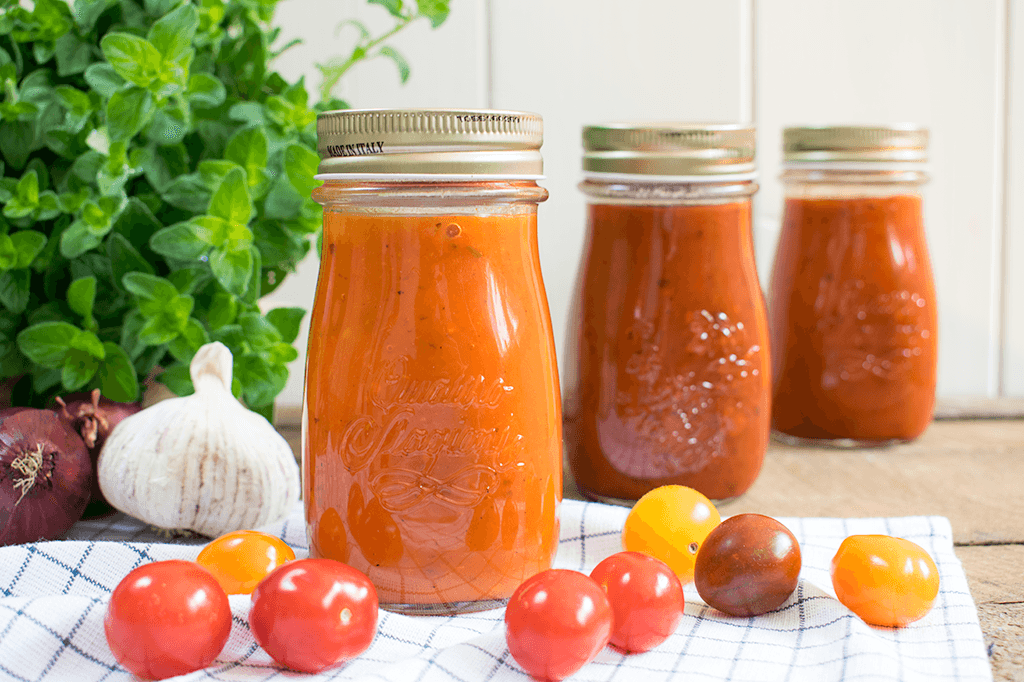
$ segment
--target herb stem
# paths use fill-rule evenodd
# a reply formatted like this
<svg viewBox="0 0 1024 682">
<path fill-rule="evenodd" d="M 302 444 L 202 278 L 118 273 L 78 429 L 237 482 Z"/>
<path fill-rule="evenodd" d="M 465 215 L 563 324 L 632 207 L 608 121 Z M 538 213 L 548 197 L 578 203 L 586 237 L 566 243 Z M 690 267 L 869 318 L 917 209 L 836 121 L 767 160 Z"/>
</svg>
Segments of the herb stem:
<svg viewBox="0 0 1024 682">
<path fill-rule="evenodd" d="M 415 20 L 424 15 L 418 13 L 403 17 L 393 28 L 380 36 L 371 40 L 364 45 L 357 45 L 348 59 L 339 66 L 320 67 L 325 78 L 320 91 L 321 100 L 326 100 L 330 98 L 332 92 L 343 75 L 353 66 L 360 61 L 375 55 L 368 55 L 369 51 L 391 38 Z"/>
</svg>

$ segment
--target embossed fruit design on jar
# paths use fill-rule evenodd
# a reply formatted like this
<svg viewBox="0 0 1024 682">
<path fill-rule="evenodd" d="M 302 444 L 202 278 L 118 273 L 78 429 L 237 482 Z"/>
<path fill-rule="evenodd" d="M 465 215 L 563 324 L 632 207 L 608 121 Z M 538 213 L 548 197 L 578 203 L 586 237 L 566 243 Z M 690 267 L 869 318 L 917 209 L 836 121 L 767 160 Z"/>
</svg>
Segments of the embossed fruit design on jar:
<svg viewBox="0 0 1024 682">
<path fill-rule="evenodd" d="M 920 188 L 926 179 L 922 167 L 926 159 L 927 130 L 909 126 L 791 128 L 784 130 L 784 179 L 786 196 L 783 226 L 771 279 L 769 307 L 773 357 L 773 429 L 779 439 L 791 442 L 816 441 L 839 445 L 870 445 L 910 440 L 920 435 L 931 421 L 935 394 L 937 359 L 937 330 L 935 290 L 923 226 Z"/>
<path fill-rule="evenodd" d="M 536 208 L 548 193 L 535 183 L 542 171 L 540 117 L 526 113 L 486 111 L 346 111 L 321 113 L 318 124 L 322 184 L 313 195 L 324 207 L 324 230 L 320 274 L 312 314 L 307 363 L 303 444 L 304 495 L 311 555 L 339 559 L 366 573 L 376 586 L 382 608 L 409 613 L 447 613 L 496 607 L 526 578 L 550 566 L 558 541 L 558 507 L 561 497 L 561 419 L 551 326 L 538 260 Z"/>
<path fill-rule="evenodd" d="M 751 231 L 750 199 L 754 191 L 754 128 L 734 125 L 622 125 L 586 127 L 583 132 L 585 181 L 580 185 L 588 199 L 586 244 L 576 289 L 565 363 L 564 423 L 567 454 L 579 489 L 586 497 L 625 504 L 664 484 L 691 486 L 713 500 L 728 499 L 744 493 L 759 473 L 768 440 L 770 378 L 765 308 L 755 268 Z"/>
</svg>

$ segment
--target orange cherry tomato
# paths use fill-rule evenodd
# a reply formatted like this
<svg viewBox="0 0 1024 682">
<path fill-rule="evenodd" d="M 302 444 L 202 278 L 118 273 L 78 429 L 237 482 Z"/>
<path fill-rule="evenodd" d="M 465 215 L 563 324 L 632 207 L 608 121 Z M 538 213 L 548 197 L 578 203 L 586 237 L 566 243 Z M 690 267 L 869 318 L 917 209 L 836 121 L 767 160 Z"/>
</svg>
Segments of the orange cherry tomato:
<svg viewBox="0 0 1024 682">
<path fill-rule="evenodd" d="M 924 549 L 909 540 L 882 535 L 854 535 L 845 539 L 831 562 L 832 581 L 838 599 L 868 624 L 887 627 L 902 627 L 925 616 L 931 608 L 939 590 L 939 574 L 935 563 Z"/>
<path fill-rule="evenodd" d="M 659 559 L 672 568 L 683 585 L 693 581 L 697 551 L 708 535 L 721 521 L 720 514 L 707 497 L 692 488 L 678 485 L 665 485 L 648 492 L 635 503 L 625 522 L 622 538 L 623 548 L 627 551 L 640 552 Z"/>
<path fill-rule="evenodd" d="M 294 552 L 282 539 L 259 531 L 243 530 L 226 534 L 210 542 L 200 553 L 195 562 L 210 571 L 228 594 L 251 594 L 261 580 L 278 567 L 296 558 Z"/>
</svg>

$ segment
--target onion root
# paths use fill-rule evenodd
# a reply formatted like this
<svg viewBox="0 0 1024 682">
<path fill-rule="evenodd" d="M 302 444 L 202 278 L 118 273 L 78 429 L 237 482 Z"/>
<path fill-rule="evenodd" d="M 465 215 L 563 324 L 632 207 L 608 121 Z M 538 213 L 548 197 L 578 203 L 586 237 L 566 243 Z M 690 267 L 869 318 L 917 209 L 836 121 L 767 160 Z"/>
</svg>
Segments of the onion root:
<svg viewBox="0 0 1024 682">
<path fill-rule="evenodd" d="M 10 467 L 21 473 L 22 477 L 14 479 L 13 484 L 16 489 L 20 491 L 20 495 L 14 506 L 17 507 L 25 496 L 35 485 L 40 472 L 43 467 L 43 444 L 37 444 L 36 449 L 27 451 L 17 458 L 11 461 Z M 50 471 L 44 473 L 44 479 L 49 479 Z"/>
</svg>

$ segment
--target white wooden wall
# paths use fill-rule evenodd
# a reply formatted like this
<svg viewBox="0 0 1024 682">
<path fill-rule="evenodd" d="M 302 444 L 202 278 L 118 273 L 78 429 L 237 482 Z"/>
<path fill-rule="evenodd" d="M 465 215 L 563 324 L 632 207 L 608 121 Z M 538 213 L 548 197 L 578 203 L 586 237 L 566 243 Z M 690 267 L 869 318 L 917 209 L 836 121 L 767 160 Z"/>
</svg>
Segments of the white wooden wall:
<svg viewBox="0 0 1024 682">
<path fill-rule="evenodd" d="M 762 281 L 767 281 L 781 217 L 780 156 L 781 128 L 793 124 L 916 122 L 931 128 L 931 181 L 925 192 L 927 232 L 936 276 L 940 311 L 939 395 L 946 397 L 1024 396 L 1024 267 L 1024 195 L 1024 49 L 1013 45 L 1024 36 L 1024 0 L 632 0 L 451 0 L 451 18 L 435 32 L 425 22 L 411 27 L 393 41 L 413 66 L 410 82 L 401 87 L 392 64 L 384 59 L 358 66 L 343 83 L 341 95 L 357 107 L 457 107 L 519 109 L 541 113 L 545 121 L 545 170 L 551 197 L 540 209 L 540 252 L 560 356 L 564 339 L 567 308 L 583 241 L 583 198 L 576 187 L 580 179 L 580 126 L 615 120 L 752 121 L 757 125 L 761 191 L 757 195 L 754 232 Z M 306 43 L 281 56 L 276 67 L 290 79 L 304 75 L 313 91 L 320 82 L 313 64 L 346 50 L 350 34 L 334 35 L 337 21 L 356 15 L 372 26 L 387 26 L 384 10 L 357 0 L 283 0 L 276 15 L 286 38 L 301 37 Z M 311 306 L 318 264 L 311 258 L 265 302 L 269 305 Z M 302 356 L 277 404 L 290 407 L 302 401 Z"/>
</svg>

